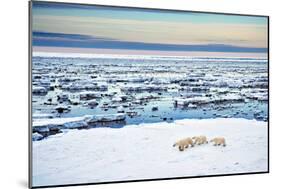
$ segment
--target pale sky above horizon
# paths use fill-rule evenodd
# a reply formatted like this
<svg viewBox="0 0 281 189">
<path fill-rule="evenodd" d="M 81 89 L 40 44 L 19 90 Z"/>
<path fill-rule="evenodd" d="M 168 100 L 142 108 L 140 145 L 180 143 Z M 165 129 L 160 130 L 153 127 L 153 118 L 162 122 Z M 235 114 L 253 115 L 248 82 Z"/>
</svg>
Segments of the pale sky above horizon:
<svg viewBox="0 0 281 189">
<path fill-rule="evenodd" d="M 267 17 L 261 17 L 228 15 L 188 12 L 166 11 L 138 9 L 116 8 L 112 7 L 92 6 L 52 3 L 45 3 L 33 2 L 33 14 L 32 18 L 33 24 L 33 32 L 41 32 L 48 33 L 65 34 L 66 36 L 55 35 L 45 36 L 37 36 L 38 44 L 43 45 L 49 45 L 48 40 L 72 41 L 66 44 L 74 45 L 75 41 L 82 41 L 81 36 L 89 36 L 93 38 L 95 42 L 109 42 L 111 43 L 115 41 L 122 42 L 149 44 L 196 45 L 225 45 L 250 48 L 267 48 L 267 30 Z M 70 35 L 80 35 L 75 37 Z"/>
</svg>

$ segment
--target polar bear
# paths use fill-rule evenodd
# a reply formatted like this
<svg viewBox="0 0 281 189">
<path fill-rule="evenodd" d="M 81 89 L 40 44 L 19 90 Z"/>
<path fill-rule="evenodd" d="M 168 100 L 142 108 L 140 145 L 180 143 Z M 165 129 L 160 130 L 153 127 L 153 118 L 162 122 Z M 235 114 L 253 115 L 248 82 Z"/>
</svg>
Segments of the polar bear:
<svg viewBox="0 0 281 189">
<path fill-rule="evenodd" d="M 217 138 L 213 138 L 213 139 L 209 141 L 212 142 L 214 143 L 214 146 L 221 145 L 225 147 L 226 145 L 225 138 L 223 137 L 215 137 Z"/>
<path fill-rule="evenodd" d="M 191 138 L 194 140 L 194 144 L 198 144 L 199 145 L 207 143 L 206 144 L 208 143 L 207 138 L 208 137 L 202 135 L 200 136 L 195 136 Z"/>
<path fill-rule="evenodd" d="M 194 145 L 192 139 L 188 137 L 189 138 L 182 139 L 178 141 L 174 144 L 173 143 L 173 147 L 178 146 L 179 150 L 180 151 L 184 151 L 184 149 L 189 147 L 189 146 L 193 147 Z"/>
</svg>

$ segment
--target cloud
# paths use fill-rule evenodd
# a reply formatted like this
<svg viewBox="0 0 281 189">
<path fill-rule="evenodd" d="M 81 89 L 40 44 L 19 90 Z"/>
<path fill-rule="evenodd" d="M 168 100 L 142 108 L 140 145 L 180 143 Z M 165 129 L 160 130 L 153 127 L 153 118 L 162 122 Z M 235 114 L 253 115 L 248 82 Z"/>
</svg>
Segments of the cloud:
<svg viewBox="0 0 281 189">
<path fill-rule="evenodd" d="M 200 44 L 192 45 L 174 44 L 152 43 L 137 42 L 127 41 L 123 41 L 111 39 L 88 36 L 73 34 L 50 33 L 42 32 L 33 32 L 33 45 L 36 46 L 62 47 L 81 48 L 89 48 L 112 49 L 142 50 L 163 51 L 195 51 L 218 52 L 241 52 L 245 53 L 247 52 L 256 53 L 267 52 L 267 48 L 256 48 L 248 47 L 234 46 L 222 44 Z"/>
<path fill-rule="evenodd" d="M 215 44 L 219 43 L 222 44 L 235 45 L 249 47 L 260 47 L 267 48 L 267 25 L 244 24 L 208 23 L 210 24 L 202 23 L 176 22 L 153 21 L 141 20 L 120 19 L 93 17 L 61 16 L 41 15 L 37 15 L 33 17 L 33 29 L 39 31 L 52 32 L 57 33 L 76 34 L 94 36 L 105 38 L 113 38 L 124 41 L 140 42 L 147 43 L 180 44 L 207 44 L 205 43 Z"/>
</svg>

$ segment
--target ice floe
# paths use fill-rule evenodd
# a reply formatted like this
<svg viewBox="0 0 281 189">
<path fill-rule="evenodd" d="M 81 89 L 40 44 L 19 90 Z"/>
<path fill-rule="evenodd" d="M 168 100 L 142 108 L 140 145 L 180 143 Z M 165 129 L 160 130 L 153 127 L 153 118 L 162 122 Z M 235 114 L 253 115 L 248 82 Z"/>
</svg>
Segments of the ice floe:
<svg viewBox="0 0 281 189">
<path fill-rule="evenodd" d="M 248 172 L 263 172 L 268 170 L 268 153 L 267 122 L 243 119 L 223 118 L 218 119 L 212 119 L 198 120 L 194 119 L 184 120 L 177 120 L 171 123 L 160 122 L 151 124 L 129 125 L 121 129 L 102 128 L 74 131 L 70 131 L 58 137 L 51 137 L 47 140 L 34 141 L 33 146 L 33 182 L 34 186 L 64 184 L 113 181 L 148 179 L 155 178 L 180 177 L 241 173 Z M 207 144 L 189 148 L 182 152 L 171 146 L 178 140 L 187 137 L 197 136 L 199 135 L 205 135 L 208 140 L 218 136 L 222 136 L 226 139 L 227 147 L 217 147 L 210 144 Z"/>
<path fill-rule="evenodd" d="M 39 95 L 45 95 L 49 92 L 48 91 L 45 87 L 41 86 L 33 86 L 32 91 L 32 93 L 36 95 L 36 94 Z"/>
<path fill-rule="evenodd" d="M 110 114 L 98 115 L 87 115 L 80 117 L 65 118 L 39 119 L 34 119 L 33 122 L 33 133 L 38 133 L 45 137 L 51 135 L 56 134 L 62 132 L 62 129 L 78 129 L 91 127 L 91 124 L 96 123 L 108 123 L 112 122 L 125 121 L 126 117 L 126 112 L 125 114 L 123 110 L 123 113 Z M 135 116 L 133 113 L 131 115 Z"/>
</svg>

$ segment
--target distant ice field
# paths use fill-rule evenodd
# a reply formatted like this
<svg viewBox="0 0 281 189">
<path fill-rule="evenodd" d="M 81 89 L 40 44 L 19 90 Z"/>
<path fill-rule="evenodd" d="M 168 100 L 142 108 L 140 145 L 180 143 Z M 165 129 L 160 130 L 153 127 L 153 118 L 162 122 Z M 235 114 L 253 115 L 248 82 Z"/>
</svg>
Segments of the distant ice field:
<svg viewBox="0 0 281 189">
<path fill-rule="evenodd" d="M 146 56 L 126 56 L 116 55 L 112 56 L 98 55 L 93 55 L 86 57 L 63 57 L 59 54 L 43 54 L 37 53 L 32 60 L 33 108 L 33 119 L 67 117 L 77 117 L 87 115 L 103 115 L 121 113 L 127 114 L 124 121 L 103 125 L 111 127 L 121 127 L 130 124 L 150 123 L 164 121 L 169 121 L 188 118 L 195 119 L 218 118 L 218 117 L 255 119 L 267 122 L 268 116 L 268 65 L 266 59 L 256 58 L 232 58 L 180 57 Z"/>
</svg>

